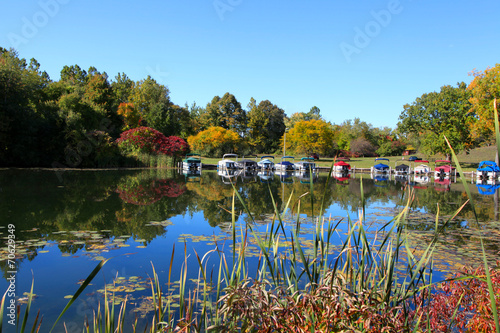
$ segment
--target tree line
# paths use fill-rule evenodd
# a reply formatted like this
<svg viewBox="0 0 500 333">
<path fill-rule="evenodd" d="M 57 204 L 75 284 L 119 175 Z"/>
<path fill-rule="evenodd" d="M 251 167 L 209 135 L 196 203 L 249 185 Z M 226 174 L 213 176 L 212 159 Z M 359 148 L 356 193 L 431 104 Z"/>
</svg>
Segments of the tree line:
<svg viewBox="0 0 500 333">
<path fill-rule="evenodd" d="M 120 138 L 126 131 L 129 137 L 156 133 L 176 139 L 162 139 L 157 142 L 174 142 L 183 147 L 179 152 L 186 153 L 187 149 L 207 156 L 218 157 L 225 153 L 234 152 L 244 155 L 266 153 L 280 155 L 285 144 L 287 152 L 298 154 L 316 153 L 327 156 L 384 156 L 401 154 L 409 143 L 430 153 L 442 152 L 440 147 L 444 147 L 441 132 L 445 134 L 459 150 L 490 142 L 492 138 L 491 124 L 492 112 L 487 100 L 498 95 L 498 67 L 475 73 L 473 82 L 468 86 L 462 83 L 456 87 L 444 86 L 439 93 L 427 94 L 404 106 L 397 129 L 377 128 L 357 118 L 338 125 L 325 120 L 316 105 L 306 112 L 298 112 L 288 116 L 282 108 L 268 100 L 258 101 L 251 98 L 245 109 L 232 93 L 226 92 L 222 97 L 216 96 L 204 107 L 196 104 L 180 106 L 172 102 L 169 89 L 149 76 L 139 81 L 132 80 L 124 73 L 119 73 L 112 79 L 94 67 L 84 70 L 79 65 L 64 66 L 57 81 L 51 79 L 34 57 L 28 62 L 13 49 L 8 50 L 0 47 L 0 166 L 56 166 L 82 167 L 109 166 L 102 161 L 117 161 L 119 156 L 132 153 L 119 147 Z M 492 95 L 488 81 L 497 85 Z M 142 140 L 134 147 L 140 150 Z M 172 149 L 157 149 L 157 151 L 172 151 Z M 188 149 L 182 140 L 189 142 Z"/>
</svg>

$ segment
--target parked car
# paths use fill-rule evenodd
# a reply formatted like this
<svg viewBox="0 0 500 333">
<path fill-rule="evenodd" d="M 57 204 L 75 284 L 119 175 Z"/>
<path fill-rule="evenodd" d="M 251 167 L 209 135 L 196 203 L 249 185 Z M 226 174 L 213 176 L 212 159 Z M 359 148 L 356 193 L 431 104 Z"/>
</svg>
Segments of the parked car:
<svg viewBox="0 0 500 333">
<path fill-rule="evenodd" d="M 410 161 L 413 161 L 420 160 L 422 159 L 416 156 L 411 156 L 407 159 Z"/>
<path fill-rule="evenodd" d="M 308 156 L 312 158 L 315 160 L 319 160 L 319 155 L 317 153 L 313 153 Z"/>
</svg>

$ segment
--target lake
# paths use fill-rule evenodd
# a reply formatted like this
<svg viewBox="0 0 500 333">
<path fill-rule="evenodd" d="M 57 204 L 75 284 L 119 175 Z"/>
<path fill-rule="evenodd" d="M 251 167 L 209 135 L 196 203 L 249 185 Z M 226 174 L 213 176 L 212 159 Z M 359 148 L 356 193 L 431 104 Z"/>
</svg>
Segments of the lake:
<svg viewBox="0 0 500 333">
<path fill-rule="evenodd" d="M 0 231 L 3 239 L 0 261 L 3 277 L 0 281 L 2 293 L 14 282 L 16 304 L 23 304 L 34 278 L 34 298 L 31 317 L 39 308 L 44 316 L 42 331 L 48 331 L 68 301 L 101 259 L 111 258 L 63 318 L 69 331 L 81 331 L 85 316 L 92 317 L 92 312 L 103 299 L 104 289 L 115 292 L 117 302 L 127 296 L 131 320 L 137 316 L 140 323 L 152 310 L 149 279 L 153 273 L 153 265 L 165 290 L 174 290 L 184 263 L 184 250 L 188 258 L 188 277 L 193 285 L 198 277 L 197 253 L 201 257 L 216 247 L 230 255 L 232 239 L 233 186 L 229 180 L 212 171 L 203 170 L 200 176 L 186 176 L 176 170 L 150 169 L 85 171 L 18 170 L 0 170 Z M 358 174 L 343 178 L 328 178 L 328 173 L 319 173 L 311 182 L 308 177 L 281 177 L 274 175 L 241 174 L 231 178 L 245 205 L 235 198 L 237 238 L 244 237 L 249 227 L 264 236 L 274 216 L 273 199 L 280 212 L 288 205 L 284 226 L 291 229 L 300 224 L 300 241 L 306 249 L 311 246 L 310 236 L 317 222 L 323 199 L 326 221 L 340 224 L 332 243 L 340 245 L 348 230 L 348 219 L 357 221 L 364 209 L 365 219 L 363 223 L 372 237 L 405 207 L 408 194 L 415 196 L 405 229 L 417 255 L 433 236 L 437 213 L 441 223 L 449 218 L 468 198 L 461 182 L 453 183 L 436 182 L 432 179 L 385 178 L 371 179 L 370 174 Z M 472 184 L 468 181 L 480 227 L 476 223 L 470 203 L 447 225 L 445 234 L 439 238 L 434 258 L 438 279 L 450 275 L 463 265 L 482 263 L 478 230 L 482 230 L 489 261 L 494 262 L 499 252 L 498 199 L 493 188 Z M 259 247 L 251 241 L 246 250 L 250 270 L 257 270 Z M 218 265 L 219 257 L 213 253 L 205 262 L 209 268 Z M 15 329 L 4 318 L 4 329 L 9 332 Z M 9 237 L 15 235 L 15 246 L 8 247 Z M 170 269 L 172 284 L 168 285 Z"/>
</svg>

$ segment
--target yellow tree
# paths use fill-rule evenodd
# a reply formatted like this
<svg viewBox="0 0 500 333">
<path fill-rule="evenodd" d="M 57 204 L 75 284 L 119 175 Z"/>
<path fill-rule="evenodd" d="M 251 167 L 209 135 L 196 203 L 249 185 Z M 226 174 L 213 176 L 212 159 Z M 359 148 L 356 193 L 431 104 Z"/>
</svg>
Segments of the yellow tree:
<svg viewBox="0 0 500 333">
<path fill-rule="evenodd" d="M 472 137 L 477 143 L 486 142 L 490 142 L 493 138 L 495 125 L 493 113 L 494 107 L 493 103 L 496 97 L 497 103 L 500 101 L 500 64 L 498 64 L 492 68 L 488 68 L 482 72 L 478 71 L 475 71 L 471 74 L 475 77 L 468 87 L 472 94 L 470 101 L 472 105 L 469 113 L 473 115 L 472 119 L 469 124 Z"/>
<path fill-rule="evenodd" d="M 208 129 L 198 133 L 197 135 L 188 137 L 188 142 L 192 150 L 193 151 L 204 156 L 214 157 L 221 156 L 225 153 L 237 152 L 242 143 L 242 139 L 236 132 L 220 127 L 209 127 Z"/>
<path fill-rule="evenodd" d="M 315 152 L 321 155 L 328 155 L 333 151 L 334 145 L 334 131 L 332 125 L 322 120 L 313 119 L 308 121 L 298 121 L 295 125 L 289 132 L 286 139 L 287 148 L 297 153 L 303 153 L 308 154 Z"/>
<path fill-rule="evenodd" d="M 117 113 L 121 116 L 123 117 L 124 122 L 124 126 L 123 130 L 126 130 L 134 128 L 139 127 L 141 122 L 141 116 L 139 112 L 134 106 L 132 103 L 121 103 L 118 107 Z"/>
</svg>

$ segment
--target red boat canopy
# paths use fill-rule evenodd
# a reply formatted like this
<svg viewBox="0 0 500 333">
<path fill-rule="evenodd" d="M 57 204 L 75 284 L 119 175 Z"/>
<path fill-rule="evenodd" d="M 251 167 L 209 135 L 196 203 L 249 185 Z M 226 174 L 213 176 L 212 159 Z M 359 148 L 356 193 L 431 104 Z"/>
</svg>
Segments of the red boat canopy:
<svg viewBox="0 0 500 333">
<path fill-rule="evenodd" d="M 333 165 L 336 166 L 344 166 L 348 167 L 349 170 L 351 168 L 350 164 L 347 163 L 343 161 L 338 161 L 340 162 L 337 162 Z"/>
<path fill-rule="evenodd" d="M 455 170 L 455 167 L 453 167 L 449 165 L 442 165 L 444 166 L 439 166 L 435 168 L 435 171 L 439 171 L 442 170 L 445 172 L 449 172 Z"/>
</svg>

